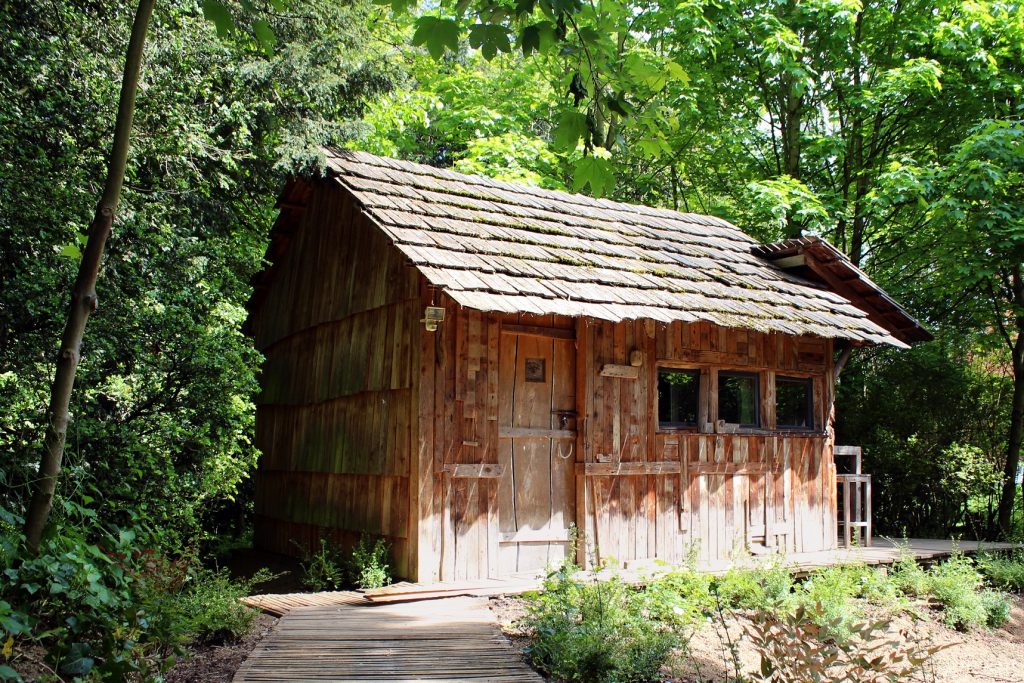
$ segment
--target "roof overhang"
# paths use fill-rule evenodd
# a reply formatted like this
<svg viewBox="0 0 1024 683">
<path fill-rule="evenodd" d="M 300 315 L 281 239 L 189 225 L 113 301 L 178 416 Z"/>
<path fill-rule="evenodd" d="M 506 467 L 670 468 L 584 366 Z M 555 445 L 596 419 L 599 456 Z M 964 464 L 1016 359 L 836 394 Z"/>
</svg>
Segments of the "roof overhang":
<svg viewBox="0 0 1024 683">
<path fill-rule="evenodd" d="M 786 272 L 823 284 L 836 293 L 844 297 L 867 314 L 870 320 L 886 330 L 894 337 L 906 343 L 929 341 L 933 339 L 933 335 L 841 252 L 825 240 L 817 237 L 801 237 L 775 243 L 759 245 L 752 248 L 752 253 Z"/>
</svg>

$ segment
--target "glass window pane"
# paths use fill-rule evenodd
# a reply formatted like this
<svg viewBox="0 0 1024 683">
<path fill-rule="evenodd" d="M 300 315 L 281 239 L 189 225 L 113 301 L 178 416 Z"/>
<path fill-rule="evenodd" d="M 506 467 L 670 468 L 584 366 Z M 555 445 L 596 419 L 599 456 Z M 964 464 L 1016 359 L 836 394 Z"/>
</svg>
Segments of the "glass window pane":
<svg viewBox="0 0 1024 683">
<path fill-rule="evenodd" d="M 698 421 L 698 412 L 700 373 L 698 370 L 686 370 L 660 369 L 658 375 L 658 398 L 659 424 L 666 426 L 696 426 Z"/>
<path fill-rule="evenodd" d="M 811 380 L 807 378 L 776 377 L 776 418 L 777 426 L 793 428 L 813 428 L 813 421 Z"/>
<path fill-rule="evenodd" d="M 719 412 L 718 417 L 726 422 L 746 426 L 759 426 L 758 404 L 759 400 L 758 379 L 756 375 L 748 373 L 719 372 L 718 408 Z"/>
</svg>

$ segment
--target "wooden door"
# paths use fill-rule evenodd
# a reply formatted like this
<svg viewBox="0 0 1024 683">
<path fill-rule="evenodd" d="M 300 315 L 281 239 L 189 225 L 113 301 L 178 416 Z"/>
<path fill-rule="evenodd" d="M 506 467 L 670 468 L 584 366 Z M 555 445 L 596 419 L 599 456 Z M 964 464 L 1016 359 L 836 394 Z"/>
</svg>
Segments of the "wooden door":
<svg viewBox="0 0 1024 683">
<path fill-rule="evenodd" d="M 499 381 L 499 461 L 504 467 L 498 486 L 497 501 L 499 524 L 499 570 L 502 575 L 543 569 L 551 563 L 562 560 L 569 550 L 569 528 L 575 517 L 575 488 L 574 465 L 576 458 L 575 346 L 572 339 L 539 335 L 506 333 L 501 335 Z"/>
</svg>

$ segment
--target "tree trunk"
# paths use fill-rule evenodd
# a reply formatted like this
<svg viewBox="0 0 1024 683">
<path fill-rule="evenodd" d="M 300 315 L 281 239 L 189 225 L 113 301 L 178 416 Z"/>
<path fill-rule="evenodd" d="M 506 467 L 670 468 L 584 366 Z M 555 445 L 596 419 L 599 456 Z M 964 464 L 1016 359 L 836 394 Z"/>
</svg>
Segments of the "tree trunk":
<svg viewBox="0 0 1024 683">
<path fill-rule="evenodd" d="M 80 354 L 81 343 L 89 316 L 96 310 L 97 302 L 95 287 L 106 242 L 110 234 L 124 179 L 137 90 L 146 35 L 156 0 L 140 0 L 136 11 L 127 52 L 115 125 L 114 138 L 103 193 L 90 226 L 86 245 L 72 292 L 68 318 L 62 337 L 47 415 L 47 428 L 44 447 L 37 480 L 25 522 L 26 544 L 31 553 L 37 552 L 50 512 L 63 457 L 69 416 L 69 406 Z"/>
<path fill-rule="evenodd" d="M 1012 517 L 1018 489 L 1016 481 L 1024 432 L 1024 276 L 1019 265 L 1013 271 L 1010 282 L 1014 307 L 1017 312 L 1014 319 L 1016 335 L 1011 350 L 1014 387 L 1002 491 L 997 511 L 998 532 L 1004 539 L 1011 533 Z"/>
<path fill-rule="evenodd" d="M 783 167 L 783 174 L 797 180 L 801 180 L 801 150 L 802 120 L 804 101 L 804 96 L 796 94 L 797 86 L 791 76 L 785 75 L 782 80 L 781 110 Z M 787 215 L 786 238 L 799 238 L 802 233 L 801 225 L 792 214 Z"/>
</svg>

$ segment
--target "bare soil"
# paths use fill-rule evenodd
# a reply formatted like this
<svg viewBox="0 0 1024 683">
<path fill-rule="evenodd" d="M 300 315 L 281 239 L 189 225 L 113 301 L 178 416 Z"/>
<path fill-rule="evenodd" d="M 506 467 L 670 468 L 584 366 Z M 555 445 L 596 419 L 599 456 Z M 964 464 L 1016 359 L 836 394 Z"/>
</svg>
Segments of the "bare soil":
<svg viewBox="0 0 1024 683">
<path fill-rule="evenodd" d="M 259 642 L 266 636 L 276 623 L 277 619 L 261 613 L 256 618 L 252 632 L 237 643 L 221 645 L 207 645 L 190 648 L 186 655 L 178 660 L 165 676 L 166 683 L 229 683 L 242 663 Z"/>
<path fill-rule="evenodd" d="M 967 681 L 1013 683 L 1024 681 L 1024 598 L 1015 595 L 1009 622 L 998 629 L 979 629 L 965 634 L 942 624 L 940 612 L 923 607 L 918 610 L 920 619 L 903 613 L 892 619 L 887 638 L 950 646 L 932 656 L 918 680 L 952 683 Z M 759 656 L 744 634 L 748 621 L 742 616 L 731 615 L 725 618 L 724 625 L 714 620 L 698 625 L 690 638 L 686 651 L 673 666 L 672 680 L 679 683 L 702 682 L 726 682 L 735 679 L 734 665 L 729 654 L 729 642 L 737 644 L 742 674 L 749 675 L 759 670 Z M 491 600 L 490 605 L 502 629 L 517 649 L 523 652 L 529 644 L 529 634 L 520 623 L 526 613 L 523 598 L 503 597 Z M 876 620 L 882 617 L 881 613 L 868 607 L 867 619 Z"/>
</svg>

